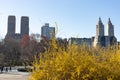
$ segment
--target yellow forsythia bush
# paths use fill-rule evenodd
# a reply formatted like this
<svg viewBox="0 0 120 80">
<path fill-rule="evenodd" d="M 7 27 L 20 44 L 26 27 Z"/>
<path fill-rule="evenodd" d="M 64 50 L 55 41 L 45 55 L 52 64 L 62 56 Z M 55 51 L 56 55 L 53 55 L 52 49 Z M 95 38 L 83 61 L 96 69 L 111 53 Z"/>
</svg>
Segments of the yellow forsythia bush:
<svg viewBox="0 0 120 80">
<path fill-rule="evenodd" d="M 53 41 L 50 50 L 48 50 L 44 53 L 41 53 L 39 59 L 37 58 L 35 58 L 35 60 L 33 64 L 34 68 L 34 69 L 30 77 L 30 80 L 120 80 L 120 51 L 118 50 L 113 49 L 97 48 L 91 48 L 83 46 L 79 46 L 73 45 L 68 46 L 67 50 L 60 48 L 56 45 L 55 41 Z"/>
</svg>

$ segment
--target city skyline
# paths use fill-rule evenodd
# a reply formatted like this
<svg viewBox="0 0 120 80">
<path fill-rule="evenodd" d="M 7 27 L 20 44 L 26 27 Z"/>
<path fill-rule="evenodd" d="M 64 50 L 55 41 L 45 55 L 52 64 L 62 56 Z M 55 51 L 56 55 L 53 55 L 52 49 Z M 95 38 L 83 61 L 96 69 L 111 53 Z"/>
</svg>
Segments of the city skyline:
<svg viewBox="0 0 120 80">
<path fill-rule="evenodd" d="M 62 0 L 61 1 L 53 0 L 52 1 L 46 0 L 37 0 L 31 1 L 25 0 L 27 1 L 21 0 L 13 0 L 11 1 L 7 0 L 3 0 L 5 1 L 0 1 L 0 36 L 4 37 L 6 35 L 7 31 L 7 19 L 8 15 L 15 15 L 17 20 L 16 27 L 16 33 L 20 33 L 20 16 L 29 16 L 30 20 L 30 34 L 33 33 L 41 33 L 41 28 L 44 23 L 50 23 L 50 27 L 51 26 L 55 27 L 55 22 L 59 23 L 58 24 L 58 32 L 57 37 L 69 38 L 72 37 L 77 37 L 78 34 L 78 37 L 90 37 L 95 36 L 95 30 L 97 22 L 99 17 L 101 17 L 104 26 L 108 25 L 107 24 L 108 19 L 110 16 L 112 22 L 114 26 L 115 35 L 118 41 L 120 41 L 120 35 L 119 37 L 120 31 L 119 33 L 120 27 L 120 19 L 119 2 L 120 2 L 119 0 L 113 1 L 108 1 L 100 0 L 102 1 L 95 0 L 91 1 L 85 0 L 66 1 Z"/>
</svg>

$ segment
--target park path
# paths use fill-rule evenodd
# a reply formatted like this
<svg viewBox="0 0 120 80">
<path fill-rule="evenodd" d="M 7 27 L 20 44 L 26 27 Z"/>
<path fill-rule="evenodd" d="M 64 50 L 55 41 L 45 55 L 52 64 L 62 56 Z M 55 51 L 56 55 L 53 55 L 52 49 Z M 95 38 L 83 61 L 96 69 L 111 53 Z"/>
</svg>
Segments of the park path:
<svg viewBox="0 0 120 80">
<path fill-rule="evenodd" d="M 19 72 L 15 70 L 13 71 L 0 73 L 0 80 L 29 80 L 30 73 L 20 72 Z"/>
<path fill-rule="evenodd" d="M 0 80 L 29 80 L 29 76 L 27 75 L 23 76 L 25 75 L 16 75 L 4 74 L 0 74 Z"/>
</svg>

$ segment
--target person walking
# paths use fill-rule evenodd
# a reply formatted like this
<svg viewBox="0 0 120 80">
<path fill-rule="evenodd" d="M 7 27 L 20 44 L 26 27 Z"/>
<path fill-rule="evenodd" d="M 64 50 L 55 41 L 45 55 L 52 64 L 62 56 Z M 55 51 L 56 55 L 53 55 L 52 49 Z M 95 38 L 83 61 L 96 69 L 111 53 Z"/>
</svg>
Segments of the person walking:
<svg viewBox="0 0 120 80">
<path fill-rule="evenodd" d="M 8 68 L 6 67 L 5 71 L 6 69 L 6 72 L 8 72 Z"/>
</svg>

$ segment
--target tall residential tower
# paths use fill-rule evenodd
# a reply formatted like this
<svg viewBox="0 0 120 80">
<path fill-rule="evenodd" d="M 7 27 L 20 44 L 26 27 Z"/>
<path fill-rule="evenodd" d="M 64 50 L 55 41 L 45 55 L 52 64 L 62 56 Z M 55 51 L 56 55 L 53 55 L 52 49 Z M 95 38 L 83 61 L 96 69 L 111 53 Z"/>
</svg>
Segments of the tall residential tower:
<svg viewBox="0 0 120 80">
<path fill-rule="evenodd" d="M 104 45 L 104 41 L 102 40 L 104 35 L 104 26 L 100 17 L 99 16 L 99 20 L 97 25 L 96 26 L 96 35 L 94 40 L 94 44 L 95 48 L 97 45 L 102 46 Z"/>
<path fill-rule="evenodd" d="M 14 38 L 15 30 L 16 23 L 16 19 L 15 16 L 10 16 L 12 15 L 8 16 L 8 22 L 7 35 L 5 36 L 9 37 Z"/>
<path fill-rule="evenodd" d="M 29 35 L 29 17 L 25 16 L 22 16 L 21 19 L 21 36 L 23 37 L 25 35 Z"/>
<path fill-rule="evenodd" d="M 55 27 L 49 27 L 49 23 L 45 23 L 45 25 L 41 27 L 41 36 L 49 40 L 50 40 L 55 37 Z"/>
<path fill-rule="evenodd" d="M 96 36 L 104 36 L 104 26 L 101 20 L 101 18 L 99 18 L 98 24 L 96 26 Z"/>
<path fill-rule="evenodd" d="M 114 36 L 114 26 L 111 22 L 110 18 L 108 19 L 107 28 L 107 36 L 111 36 L 110 37 Z"/>
<path fill-rule="evenodd" d="M 20 39 L 25 35 L 29 35 L 29 17 L 23 16 L 21 18 L 21 33 L 15 33 L 16 24 L 16 20 L 15 16 L 8 16 L 8 26 L 7 33 L 5 38 L 11 38 L 16 39 Z"/>
<path fill-rule="evenodd" d="M 112 23 L 111 22 L 110 18 L 108 19 L 107 28 L 107 32 L 106 30 L 107 34 L 108 35 L 104 35 L 104 27 L 102 22 L 100 18 L 99 17 L 98 25 L 97 23 L 96 30 L 96 35 L 94 39 L 93 46 L 94 44 L 94 47 L 98 46 L 103 47 L 107 47 L 111 46 L 116 45 L 117 41 L 116 37 L 114 35 L 114 27 Z"/>
</svg>

